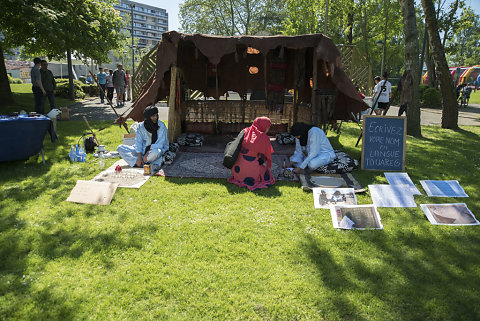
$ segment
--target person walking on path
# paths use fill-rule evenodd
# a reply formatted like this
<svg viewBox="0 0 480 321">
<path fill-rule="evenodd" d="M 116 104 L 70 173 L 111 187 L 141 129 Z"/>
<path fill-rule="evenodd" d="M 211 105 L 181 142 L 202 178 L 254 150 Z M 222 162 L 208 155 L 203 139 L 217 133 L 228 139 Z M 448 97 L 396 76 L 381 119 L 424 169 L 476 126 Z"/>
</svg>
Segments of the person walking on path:
<svg viewBox="0 0 480 321">
<path fill-rule="evenodd" d="M 125 100 L 130 101 L 131 99 L 131 81 L 130 70 L 126 70 L 126 85 L 127 83 L 126 91 L 127 99 Z"/>
<path fill-rule="evenodd" d="M 42 110 L 44 110 L 45 101 L 45 97 L 47 97 L 49 101 L 50 109 L 51 110 L 55 108 L 55 100 L 56 86 L 56 82 L 52 72 L 48 68 L 48 63 L 46 60 L 42 60 L 41 63 L 41 70 L 40 68 L 41 78 L 42 84 L 46 92 L 46 96 L 42 96 Z"/>
<path fill-rule="evenodd" d="M 376 85 L 374 91 L 373 99 L 374 103 L 376 101 L 378 96 L 379 96 L 378 101 L 378 108 L 374 111 L 378 115 L 382 115 L 384 111 L 388 108 L 391 91 L 391 83 L 387 80 L 388 74 L 385 72 L 382 76 L 382 80 Z"/>
<path fill-rule="evenodd" d="M 101 89 L 100 92 L 100 96 L 101 102 L 103 105 L 105 96 L 106 88 L 106 82 L 107 74 L 104 72 L 102 67 L 99 68 L 99 73 L 97 73 L 97 78 L 99 85 Z"/>
<path fill-rule="evenodd" d="M 126 75 L 123 69 L 123 65 L 122 64 L 118 64 L 117 66 L 117 70 L 113 73 L 113 84 L 115 88 L 115 90 L 117 94 L 117 107 L 121 107 L 124 106 L 124 99 L 125 89 L 127 84 Z"/>
<path fill-rule="evenodd" d="M 35 104 L 34 107 L 34 111 L 43 115 L 44 111 L 43 100 L 46 93 L 42 83 L 40 70 L 41 64 L 41 59 L 37 57 L 33 61 L 34 65 L 31 70 L 31 76 L 32 90 L 34 97 Z"/>
<path fill-rule="evenodd" d="M 107 98 L 107 100 L 111 103 L 113 103 L 114 83 L 113 82 L 113 69 L 112 71 L 110 68 L 109 73 L 106 77 Z"/>
</svg>

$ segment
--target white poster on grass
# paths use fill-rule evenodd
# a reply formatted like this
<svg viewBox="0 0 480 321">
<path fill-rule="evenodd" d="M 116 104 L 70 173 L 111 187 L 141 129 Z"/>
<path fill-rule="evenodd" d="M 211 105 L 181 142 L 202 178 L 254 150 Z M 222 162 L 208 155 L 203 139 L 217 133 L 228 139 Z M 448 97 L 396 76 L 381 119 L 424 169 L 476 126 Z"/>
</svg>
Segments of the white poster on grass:
<svg viewBox="0 0 480 321">
<path fill-rule="evenodd" d="M 438 225 L 480 225 L 480 224 L 471 211 L 470 211 L 465 203 L 451 203 L 449 204 L 420 204 L 420 206 L 424 212 L 431 224 Z"/>
<path fill-rule="evenodd" d="M 314 204 L 315 208 L 323 208 L 328 209 L 332 205 L 356 205 L 357 201 L 355 193 L 353 188 L 325 188 L 317 187 L 313 188 Z"/>
<path fill-rule="evenodd" d="M 399 172 L 385 172 L 384 174 L 386 178 L 390 185 L 408 185 L 412 195 L 422 195 L 422 194 L 414 184 L 407 173 Z"/>
<path fill-rule="evenodd" d="M 411 192 L 408 185 L 385 185 L 368 185 L 373 202 L 376 207 L 418 207 Z"/>
<path fill-rule="evenodd" d="M 380 216 L 375 206 L 373 205 L 332 205 L 330 207 L 333 226 L 334 228 L 349 229 L 357 229 L 361 230 L 368 229 L 383 229 Z"/>
<path fill-rule="evenodd" d="M 463 188 L 462 188 L 457 180 L 421 180 L 420 182 L 423 188 L 429 197 L 468 197 Z"/>
</svg>

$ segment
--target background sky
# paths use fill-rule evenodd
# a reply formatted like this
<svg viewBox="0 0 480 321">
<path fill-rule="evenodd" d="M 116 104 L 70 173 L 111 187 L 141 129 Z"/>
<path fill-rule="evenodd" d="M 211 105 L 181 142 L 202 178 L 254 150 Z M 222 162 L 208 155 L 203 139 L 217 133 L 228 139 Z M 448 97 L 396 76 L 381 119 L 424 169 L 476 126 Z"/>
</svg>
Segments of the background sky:
<svg viewBox="0 0 480 321">
<path fill-rule="evenodd" d="M 178 31 L 180 27 L 180 23 L 178 17 L 179 10 L 179 6 L 184 0 L 132 0 L 139 3 L 140 3 L 158 7 L 162 8 L 167 10 L 168 16 L 168 31 L 174 30 Z"/>
<path fill-rule="evenodd" d="M 168 30 L 174 30 L 178 31 L 180 27 L 180 24 L 178 16 L 179 10 L 179 6 L 184 0 L 134 0 L 137 2 L 158 7 L 166 9 L 169 17 L 168 25 Z M 470 6 L 477 14 L 480 14 L 480 0 L 466 0 L 466 4 Z M 452 2 L 455 0 L 447 0 L 447 4 Z M 420 0 L 416 0 L 417 3 L 420 3 Z"/>
</svg>

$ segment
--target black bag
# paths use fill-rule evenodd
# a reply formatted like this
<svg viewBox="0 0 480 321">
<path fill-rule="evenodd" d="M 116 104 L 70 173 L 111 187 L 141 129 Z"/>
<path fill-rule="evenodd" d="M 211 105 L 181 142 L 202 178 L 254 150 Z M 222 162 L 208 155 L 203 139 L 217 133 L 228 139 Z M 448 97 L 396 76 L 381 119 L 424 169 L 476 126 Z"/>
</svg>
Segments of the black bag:
<svg viewBox="0 0 480 321">
<path fill-rule="evenodd" d="M 91 136 L 86 138 L 85 137 L 84 143 L 84 147 L 86 152 L 94 152 L 97 145 L 95 142 L 94 138 Z"/>
<path fill-rule="evenodd" d="M 244 130 L 242 130 L 234 140 L 228 143 L 227 144 L 224 153 L 223 166 L 230 169 L 232 168 L 237 159 L 241 149 L 243 140 L 244 138 Z"/>
</svg>

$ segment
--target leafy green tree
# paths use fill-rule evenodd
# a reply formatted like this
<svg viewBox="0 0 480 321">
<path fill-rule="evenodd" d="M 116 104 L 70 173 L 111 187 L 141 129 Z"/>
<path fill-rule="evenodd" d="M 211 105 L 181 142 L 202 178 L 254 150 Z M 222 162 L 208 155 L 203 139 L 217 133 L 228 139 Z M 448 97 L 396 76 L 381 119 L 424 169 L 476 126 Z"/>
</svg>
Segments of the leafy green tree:
<svg viewBox="0 0 480 321">
<path fill-rule="evenodd" d="M 279 0 L 258 0 L 260 1 L 246 0 L 186 0 L 180 7 L 180 19 L 183 31 L 190 33 L 200 33 L 230 36 L 239 35 L 255 34 L 259 32 L 266 32 L 272 34 L 278 33 L 281 29 L 282 22 L 284 14 L 284 2 Z"/>
<path fill-rule="evenodd" d="M 29 0 L 22 1 L 18 0 L 3 0 L 0 12 L 0 28 L 5 38 L 2 44 L 7 48 L 12 48 L 23 44 L 25 53 L 46 56 L 50 58 L 63 58 L 66 51 L 69 64 L 70 91 L 73 96 L 73 77 L 71 63 L 71 55 L 73 54 L 80 58 L 90 58 L 101 63 L 108 60 L 107 54 L 109 50 L 118 48 L 122 36 L 120 32 L 122 21 L 118 12 L 113 7 L 113 0 Z M 4 88 L 3 77 L 0 77 L 0 88 Z"/>
<path fill-rule="evenodd" d="M 462 13 L 459 21 L 458 28 L 454 31 L 452 39 L 448 40 L 445 48 L 448 59 L 453 65 L 462 66 L 472 66 L 480 63 L 480 16 L 474 13 L 471 8 L 466 8 Z"/>
</svg>

